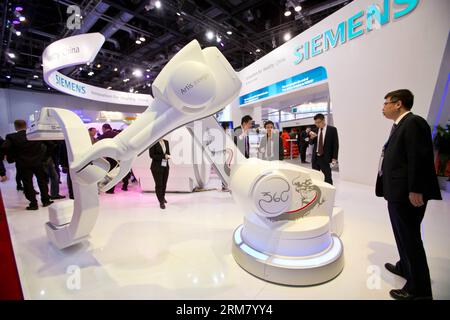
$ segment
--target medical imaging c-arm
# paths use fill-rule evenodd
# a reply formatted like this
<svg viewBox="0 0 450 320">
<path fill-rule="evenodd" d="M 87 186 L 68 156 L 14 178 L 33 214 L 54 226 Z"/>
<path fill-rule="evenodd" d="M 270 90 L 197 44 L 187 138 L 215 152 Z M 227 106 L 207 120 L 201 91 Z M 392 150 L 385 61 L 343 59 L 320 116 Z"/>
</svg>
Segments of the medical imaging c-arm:
<svg viewBox="0 0 450 320">
<path fill-rule="evenodd" d="M 129 172 L 136 157 L 165 135 L 182 126 L 186 126 L 194 140 L 214 166 L 222 180 L 230 186 L 233 198 L 245 214 L 244 225 L 236 229 L 233 241 L 233 254 L 240 265 L 257 276 L 275 282 L 293 284 L 315 284 L 323 278 L 335 277 L 343 267 L 341 242 L 333 232 L 332 218 L 337 208 L 333 208 L 335 191 L 334 187 L 324 182 L 322 173 L 279 161 L 266 161 L 258 159 L 245 159 L 233 142 L 224 132 L 213 116 L 238 96 L 241 84 L 236 72 L 216 47 L 201 49 L 198 42 L 194 40 L 177 53 L 164 68 L 152 84 L 154 100 L 135 122 L 112 139 L 103 139 L 92 145 L 87 132 L 80 118 L 72 111 L 56 108 L 43 108 L 38 118 L 28 132 L 29 139 L 66 139 L 74 194 L 73 203 L 69 200 L 56 203 L 49 207 L 49 221 L 46 225 L 47 236 L 57 248 L 63 249 L 87 239 L 95 224 L 98 214 L 98 189 L 108 190 L 118 182 Z M 334 268 L 319 279 L 302 274 L 297 282 L 284 279 L 285 268 L 293 269 L 274 262 L 281 257 L 292 257 L 289 261 L 311 263 L 308 259 L 322 257 L 326 265 L 335 264 Z M 115 159 L 118 164 L 116 168 L 110 168 L 106 156 Z M 268 266 L 273 267 L 272 278 L 267 274 Z M 58 128 L 64 134 L 57 137 L 53 133 L 57 135 Z M 259 270 L 262 263 L 264 270 Z"/>
</svg>

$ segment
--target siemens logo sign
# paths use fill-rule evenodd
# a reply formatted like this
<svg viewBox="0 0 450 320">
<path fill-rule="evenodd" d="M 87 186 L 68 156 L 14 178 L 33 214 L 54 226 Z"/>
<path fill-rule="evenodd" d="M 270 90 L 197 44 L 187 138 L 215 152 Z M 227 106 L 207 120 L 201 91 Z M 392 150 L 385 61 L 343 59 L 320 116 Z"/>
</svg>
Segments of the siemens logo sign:
<svg viewBox="0 0 450 320">
<path fill-rule="evenodd" d="M 340 23 L 335 30 L 331 29 L 326 31 L 322 34 L 317 35 L 310 40 L 294 48 L 294 54 L 297 58 L 293 64 L 298 64 L 303 61 L 319 55 L 326 51 L 336 47 L 338 43 L 342 45 L 348 40 L 352 40 L 364 34 L 366 30 L 368 32 L 373 30 L 375 21 L 381 26 L 390 22 L 391 0 L 383 0 L 383 10 L 381 10 L 379 5 L 371 4 L 366 11 L 362 10 L 346 20 Z M 394 9 L 393 19 L 395 20 L 400 18 L 411 12 L 417 7 L 419 0 L 393 0 L 394 5 L 399 6 Z M 366 16 L 366 25 L 364 28 L 362 18 Z"/>
<path fill-rule="evenodd" d="M 58 75 L 55 76 L 56 80 L 56 84 L 61 87 L 70 89 L 72 91 L 82 94 L 86 94 L 86 90 L 84 85 L 77 83 L 72 82 L 74 81 L 68 80 Z"/>
</svg>

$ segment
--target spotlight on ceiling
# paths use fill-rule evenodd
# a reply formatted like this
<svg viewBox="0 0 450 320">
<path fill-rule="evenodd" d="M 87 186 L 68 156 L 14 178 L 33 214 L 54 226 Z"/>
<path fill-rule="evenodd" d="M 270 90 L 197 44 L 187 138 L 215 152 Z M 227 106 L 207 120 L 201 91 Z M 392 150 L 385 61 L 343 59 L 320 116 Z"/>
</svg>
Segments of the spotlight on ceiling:
<svg viewBox="0 0 450 320">
<path fill-rule="evenodd" d="M 11 76 L 9 75 L 6 76 L 7 79 L 11 79 Z"/>
<path fill-rule="evenodd" d="M 227 33 L 228 35 L 232 35 L 232 31 L 227 31 Z"/>
<path fill-rule="evenodd" d="M 285 33 L 283 38 L 285 42 L 286 41 L 289 41 L 291 38 L 291 34 L 289 33 Z"/>
<path fill-rule="evenodd" d="M 38 75 L 34 75 L 33 77 L 34 79 L 38 79 L 39 78 Z"/>
<path fill-rule="evenodd" d="M 289 10 L 287 10 L 286 12 L 285 10 L 284 16 L 286 16 L 287 17 L 291 15 L 293 13 Z"/>
<path fill-rule="evenodd" d="M 117 66 L 116 68 L 115 66 L 114 71 L 117 72 L 118 70 Z"/>
<path fill-rule="evenodd" d="M 161 8 L 162 4 L 161 6 L 161 1 L 155 1 L 155 3 L 154 4 L 157 9 Z"/>
<path fill-rule="evenodd" d="M 220 43 L 221 41 L 221 37 L 217 35 L 216 38 L 216 42 Z"/>
<path fill-rule="evenodd" d="M 214 37 L 214 33 L 211 31 L 207 31 L 206 34 L 206 36 L 208 40 L 212 40 Z"/>
<path fill-rule="evenodd" d="M 23 11 L 23 7 L 19 6 L 18 5 L 15 9 L 15 11 L 19 12 Z"/>
<path fill-rule="evenodd" d="M 299 5 L 294 8 L 294 9 L 296 12 L 300 12 L 302 9 L 303 8 Z"/>
<path fill-rule="evenodd" d="M 101 64 L 99 62 L 96 66 L 97 68 L 101 68 Z"/>
<path fill-rule="evenodd" d="M 14 53 L 10 52 L 9 51 L 8 56 L 12 59 L 16 58 L 16 55 Z"/>
<path fill-rule="evenodd" d="M 91 70 L 88 74 L 88 76 L 93 76 L 94 74 L 93 70 L 92 72 Z"/>
<path fill-rule="evenodd" d="M 27 84 L 27 88 L 32 88 L 32 85 L 31 84 Z"/>
<path fill-rule="evenodd" d="M 17 31 L 14 33 L 18 36 L 21 36 L 21 31 Z"/>
<path fill-rule="evenodd" d="M 146 40 L 144 36 L 142 36 L 138 39 L 142 42 L 145 42 Z"/>
<path fill-rule="evenodd" d="M 136 40 L 135 42 L 136 44 L 140 44 L 143 43 L 139 40 Z"/>
<path fill-rule="evenodd" d="M 108 90 L 112 89 L 112 87 L 110 86 L 108 86 L 107 89 Z"/>
<path fill-rule="evenodd" d="M 20 22 L 23 22 L 27 19 L 23 16 L 20 16 L 19 19 Z"/>
<path fill-rule="evenodd" d="M 143 73 L 142 70 L 138 69 L 136 69 L 131 73 L 136 77 L 142 77 Z"/>
<path fill-rule="evenodd" d="M 258 54 L 261 50 L 258 48 L 257 50 L 256 48 L 256 51 Z"/>
</svg>

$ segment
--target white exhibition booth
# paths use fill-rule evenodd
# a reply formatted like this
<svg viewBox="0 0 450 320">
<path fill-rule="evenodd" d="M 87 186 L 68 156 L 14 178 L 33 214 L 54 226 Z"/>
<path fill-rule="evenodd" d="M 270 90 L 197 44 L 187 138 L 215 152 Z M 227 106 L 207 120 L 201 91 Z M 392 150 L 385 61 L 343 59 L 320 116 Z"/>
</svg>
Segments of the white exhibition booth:
<svg viewBox="0 0 450 320">
<path fill-rule="evenodd" d="M 321 84 L 321 78 L 307 73 L 320 67 L 325 69 L 332 103 L 334 124 L 338 129 L 340 144 L 339 157 L 340 179 L 374 186 L 380 153 L 392 124 L 384 118 L 381 112 L 385 94 L 391 91 L 404 88 L 410 89 L 416 97 L 412 111 L 428 120 L 431 125 L 445 124 L 450 117 L 450 100 L 447 96 L 449 83 L 450 63 L 449 35 L 450 25 L 450 0 L 411 0 L 407 1 L 387 0 L 360 0 L 354 1 L 240 71 L 239 75 L 243 84 L 239 99 L 234 101 L 231 106 L 233 122 L 238 124 L 243 115 L 250 114 L 257 123 L 261 118 L 261 104 L 275 102 L 284 95 L 292 94 L 295 90 Z M 299 74 L 304 75 L 296 82 L 291 80 Z M 283 81 L 281 90 L 272 86 Z M 285 85 L 295 85 L 293 90 Z"/>
<path fill-rule="evenodd" d="M 153 83 L 154 97 L 97 88 L 71 79 L 58 72 L 62 68 L 93 61 L 105 38 L 97 33 L 80 35 L 60 40 L 48 46 L 43 55 L 44 79 L 53 88 L 74 96 L 109 103 L 150 107 L 129 127 L 113 139 L 105 139 L 92 146 L 81 120 L 74 112 L 55 107 L 44 108 L 29 133 L 30 139 L 64 138 L 68 146 L 70 170 L 74 182 L 75 202 L 63 201 L 49 207 L 50 216 L 45 228 L 49 239 L 60 250 L 87 239 L 95 224 L 99 210 L 98 188 L 106 190 L 119 181 L 132 168 L 142 179 L 144 190 L 152 188 L 151 182 L 143 176 L 150 177 L 148 146 L 171 132 L 170 139 L 175 147 L 179 136 L 190 136 L 192 143 L 202 146 L 205 156 L 232 190 L 233 199 L 246 213 L 233 235 L 232 252 L 237 263 L 253 275 L 272 282 L 294 285 L 311 285 L 325 282 L 337 277 L 344 267 L 344 246 L 340 239 L 343 226 L 343 210 L 334 206 L 336 188 L 324 182 L 320 172 L 282 162 L 243 158 L 212 116 L 228 105 L 236 126 L 243 114 L 251 114 L 258 124 L 261 119 L 261 103 L 294 93 L 299 90 L 327 83 L 333 107 L 333 117 L 340 134 L 340 179 L 373 185 L 381 148 L 387 136 L 391 124 L 381 114 L 383 98 L 388 91 L 403 88 L 412 90 L 416 98 L 413 111 L 434 124 L 448 119 L 448 102 L 445 98 L 447 93 L 449 68 L 447 44 L 450 27 L 450 4 L 448 0 L 420 1 L 360 0 L 353 2 L 247 67 L 237 75 L 216 47 L 201 49 L 196 41 L 192 41 L 171 60 Z M 184 163 L 172 169 L 184 180 L 176 182 L 189 190 L 194 186 L 193 179 L 207 184 L 211 165 L 191 166 Z M 202 138 L 218 129 L 225 142 L 222 148 L 206 143 Z M 191 124 L 197 120 L 203 124 L 200 134 L 187 133 Z M 103 157 L 118 159 L 120 166 L 111 171 Z"/>
</svg>

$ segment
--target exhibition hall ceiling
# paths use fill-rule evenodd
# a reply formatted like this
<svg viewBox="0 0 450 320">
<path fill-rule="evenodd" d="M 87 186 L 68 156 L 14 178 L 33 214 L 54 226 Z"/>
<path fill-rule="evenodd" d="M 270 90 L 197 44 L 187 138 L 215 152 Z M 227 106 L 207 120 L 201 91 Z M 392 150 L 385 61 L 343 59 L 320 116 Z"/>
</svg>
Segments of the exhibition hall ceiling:
<svg viewBox="0 0 450 320">
<path fill-rule="evenodd" d="M 107 39 L 93 64 L 73 67 L 61 71 L 68 76 L 91 85 L 118 90 L 151 94 L 151 83 L 169 59 L 194 38 L 204 47 L 215 45 L 238 71 L 250 64 L 352 1 L 349 0 L 160 0 L 47 0 L 29 1 L 2 1 L 0 5 L 1 26 L 0 43 L 0 87 L 51 91 L 42 79 L 42 52 L 52 42 L 65 37 L 90 32 L 101 32 Z"/>
</svg>

